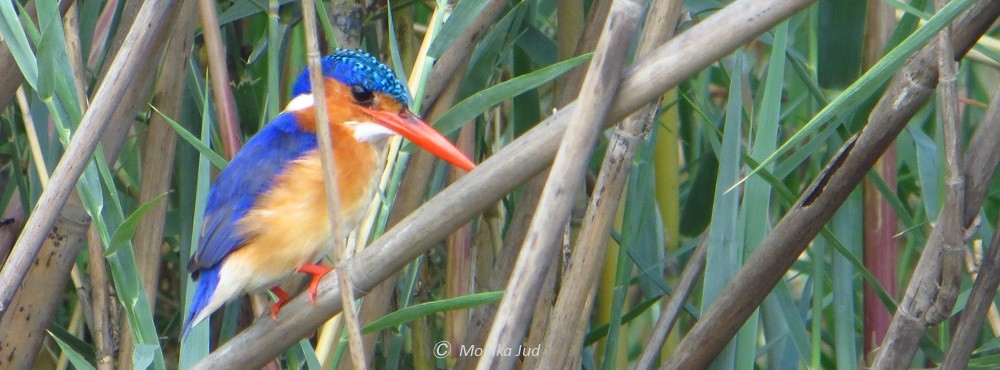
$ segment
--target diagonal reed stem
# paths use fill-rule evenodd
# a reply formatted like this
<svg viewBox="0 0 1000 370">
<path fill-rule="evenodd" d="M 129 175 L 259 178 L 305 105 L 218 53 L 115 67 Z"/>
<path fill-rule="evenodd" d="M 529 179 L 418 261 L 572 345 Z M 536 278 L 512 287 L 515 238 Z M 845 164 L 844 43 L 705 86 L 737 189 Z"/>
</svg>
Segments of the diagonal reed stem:
<svg viewBox="0 0 1000 370">
<path fill-rule="evenodd" d="M 236 117 L 235 102 L 230 85 L 230 81 L 225 59 L 226 55 L 222 43 L 221 32 L 216 10 L 216 0 L 198 0 L 199 12 L 205 42 L 208 52 L 208 62 L 213 93 L 224 148 L 228 158 L 233 158 L 242 145 L 238 137 L 239 127 Z"/>
</svg>

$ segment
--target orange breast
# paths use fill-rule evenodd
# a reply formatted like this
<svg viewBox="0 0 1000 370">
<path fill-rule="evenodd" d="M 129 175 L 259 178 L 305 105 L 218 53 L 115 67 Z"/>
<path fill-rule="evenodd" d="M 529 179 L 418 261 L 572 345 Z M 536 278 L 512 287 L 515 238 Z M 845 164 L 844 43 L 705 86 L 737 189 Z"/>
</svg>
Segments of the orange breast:
<svg viewBox="0 0 1000 370">
<path fill-rule="evenodd" d="M 330 244 L 331 233 L 320 161 L 318 151 L 314 150 L 301 158 L 290 163 L 284 172 L 276 179 L 273 187 L 239 223 L 239 227 L 249 236 L 247 244 L 230 255 L 229 260 L 243 265 L 258 275 L 248 288 L 257 289 L 272 285 L 274 281 L 290 274 L 301 265 L 314 262 L 327 254 Z M 334 131 L 337 185 L 339 189 L 340 209 L 336 216 L 343 235 L 355 229 L 360 221 L 376 187 L 381 165 L 380 154 L 373 145 L 341 136 L 349 133 L 348 128 L 340 126 Z"/>
</svg>

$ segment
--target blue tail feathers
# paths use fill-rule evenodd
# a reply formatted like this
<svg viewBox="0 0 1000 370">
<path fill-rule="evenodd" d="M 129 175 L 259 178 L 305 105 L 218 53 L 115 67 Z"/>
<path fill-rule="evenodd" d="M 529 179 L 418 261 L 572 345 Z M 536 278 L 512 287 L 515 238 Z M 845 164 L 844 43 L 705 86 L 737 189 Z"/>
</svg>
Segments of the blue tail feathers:
<svg viewBox="0 0 1000 370">
<path fill-rule="evenodd" d="M 186 322 L 185 323 L 182 335 L 186 337 L 194 325 L 198 323 L 192 321 L 197 318 L 209 303 L 213 294 L 218 286 L 221 267 L 221 262 L 206 269 L 200 270 L 197 282 L 197 286 Z"/>
</svg>

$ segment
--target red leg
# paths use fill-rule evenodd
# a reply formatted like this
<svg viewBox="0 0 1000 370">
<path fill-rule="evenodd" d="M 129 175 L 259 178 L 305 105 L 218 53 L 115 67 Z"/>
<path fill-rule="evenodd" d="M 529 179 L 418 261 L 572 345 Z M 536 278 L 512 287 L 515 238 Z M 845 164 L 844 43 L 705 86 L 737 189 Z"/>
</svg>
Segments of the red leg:
<svg viewBox="0 0 1000 370">
<path fill-rule="evenodd" d="M 325 275 L 333 270 L 333 267 L 315 264 L 307 264 L 299 267 L 298 271 L 312 276 L 308 289 L 309 298 L 312 304 L 316 305 L 315 299 L 319 282 Z"/>
<path fill-rule="evenodd" d="M 271 315 L 272 319 L 277 320 L 278 316 L 280 310 L 283 306 L 289 299 L 289 295 L 285 292 L 278 286 L 274 286 L 269 290 L 277 296 L 278 300 L 272 305 L 271 311 Z"/>
</svg>

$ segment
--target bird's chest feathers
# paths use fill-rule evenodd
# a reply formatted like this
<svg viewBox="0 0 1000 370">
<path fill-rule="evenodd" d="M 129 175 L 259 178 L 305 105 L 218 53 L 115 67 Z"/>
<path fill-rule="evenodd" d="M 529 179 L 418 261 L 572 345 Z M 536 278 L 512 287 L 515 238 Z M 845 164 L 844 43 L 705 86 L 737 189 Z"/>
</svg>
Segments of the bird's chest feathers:
<svg viewBox="0 0 1000 370">
<path fill-rule="evenodd" d="M 318 151 L 313 150 L 288 164 L 285 169 L 275 180 L 273 187 L 261 197 L 260 201 L 240 222 L 241 229 L 249 236 L 246 248 L 258 248 L 284 252 L 290 263 L 304 263 L 324 255 L 331 236 L 329 217 L 326 207 L 326 197 Z M 375 146 L 361 141 L 335 145 L 337 187 L 339 188 L 340 209 L 335 216 L 344 235 L 357 227 L 374 193 L 381 165 L 380 154 Z"/>
</svg>

